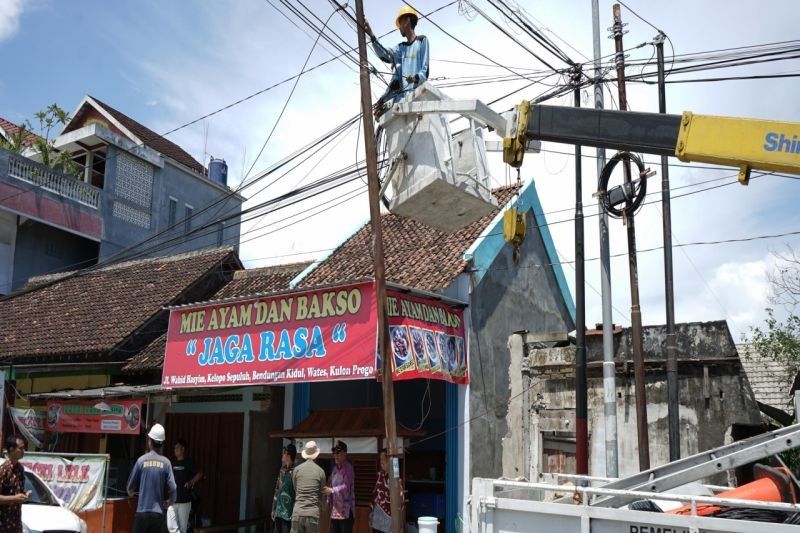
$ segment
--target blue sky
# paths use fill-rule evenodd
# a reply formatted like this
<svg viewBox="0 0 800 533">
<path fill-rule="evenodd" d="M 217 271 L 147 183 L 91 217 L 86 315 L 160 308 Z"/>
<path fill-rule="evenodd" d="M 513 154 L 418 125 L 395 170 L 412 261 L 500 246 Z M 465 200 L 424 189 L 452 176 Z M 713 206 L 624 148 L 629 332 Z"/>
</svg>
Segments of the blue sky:
<svg viewBox="0 0 800 533">
<path fill-rule="evenodd" d="M 86 93 L 93 95 L 161 133 L 298 73 L 312 46 L 314 36 L 300 31 L 272 6 L 280 1 L 131 0 L 127 1 L 0 0 L 0 117 L 20 122 L 53 101 L 71 112 Z M 291 82 L 169 136 L 199 160 L 209 153 L 228 160 L 234 185 L 252 168 L 251 176 L 358 112 L 358 76 L 352 65 L 337 60 L 302 77 L 273 136 L 257 163 L 254 159 L 289 96 Z M 766 273 L 772 266 L 771 252 L 786 244 L 800 244 L 797 237 L 732 245 L 700 247 L 674 251 L 678 320 L 729 319 L 736 338 L 761 319 L 766 302 Z M 677 54 L 797 39 L 797 4 L 793 0 L 777 0 L 758 8 L 739 0 L 651 2 L 631 0 L 629 6 L 671 35 Z M 673 224 L 676 242 L 706 241 L 800 230 L 800 216 L 795 205 L 800 181 L 762 177 L 748 187 L 730 186 L 673 201 Z M 249 265 L 262 265 L 314 257 L 333 247 L 368 216 L 366 200 L 357 183 L 352 185 L 353 199 L 283 230 L 270 233 L 292 214 L 302 219 L 313 204 L 301 206 L 242 229 L 252 239 L 242 245 L 242 254 Z M 800 121 L 797 77 L 784 80 L 674 85 L 668 86 L 668 110 Z M 434 20 L 471 47 L 504 64 L 533 69 L 543 68 L 538 62 L 475 14 L 465 14 L 453 5 L 435 14 Z M 592 55 L 590 0 L 532 1 L 520 2 L 537 24 L 577 49 L 563 48 L 576 60 Z M 467 75 L 508 74 L 423 20 L 417 30 L 432 40 L 431 74 L 440 84 Z M 571 157 L 548 152 L 526 159 L 522 178 L 535 180 L 546 212 L 571 207 L 574 194 Z M 306 165 L 262 192 L 245 192 L 256 202 L 339 169 L 363 156 L 356 127 L 328 155 L 311 158 Z M 663 280 L 661 252 L 640 254 L 643 313 L 646 324 L 663 322 Z M 613 261 L 615 322 L 628 324 L 627 262 L 623 256 Z M 640 248 L 661 246 L 660 211 L 647 205 L 637 221 Z M 526 83 L 516 81 L 445 90 L 454 97 L 491 100 Z M 398 3 L 367 1 L 366 13 L 377 33 L 391 32 Z M 684 76 L 692 77 L 800 71 L 800 61 L 796 60 Z M 587 264 L 587 322 L 600 322 L 598 263 Z M 627 47 L 651 40 L 656 32 L 623 8 Z M 681 187 L 734 172 L 676 168 L 671 171 L 672 187 Z M 632 110 L 658 110 L 655 89 L 631 84 L 628 97 Z M 551 228 L 558 251 L 568 261 L 574 256 L 572 223 L 554 223 Z M 611 23 L 611 1 L 600 1 L 603 54 L 613 53 L 613 42 L 604 36 Z M 499 112 L 547 88 L 536 86 L 494 104 Z M 598 255 L 596 218 L 587 219 L 587 258 Z M 354 31 L 336 14 L 328 27 L 354 46 Z M 624 228 L 618 222 L 612 229 L 612 253 L 625 252 Z M 490 156 L 495 185 L 506 183 L 510 176 L 496 156 Z M 332 14 L 331 4 L 325 0 L 304 1 L 324 21 Z M 585 160 L 585 203 L 591 203 L 594 160 Z M 319 43 L 308 62 L 312 66 L 332 57 Z M 629 60 L 646 60 L 652 55 L 651 45 L 630 52 Z M 429 13 L 447 1 L 418 1 L 418 9 Z M 571 217 L 571 213 L 547 215 L 551 223 Z M 475 0 L 482 9 L 501 20 L 484 0 Z M 572 147 L 545 144 L 545 149 L 570 152 Z M 606 95 L 607 106 L 616 100 L 616 89 Z M 569 105 L 571 96 L 550 103 Z M 342 191 L 317 201 L 333 201 Z M 563 267 L 572 285 L 573 270 Z M 484 64 L 467 66 L 450 60 Z M 396 31 L 386 42 L 399 41 Z"/>
</svg>

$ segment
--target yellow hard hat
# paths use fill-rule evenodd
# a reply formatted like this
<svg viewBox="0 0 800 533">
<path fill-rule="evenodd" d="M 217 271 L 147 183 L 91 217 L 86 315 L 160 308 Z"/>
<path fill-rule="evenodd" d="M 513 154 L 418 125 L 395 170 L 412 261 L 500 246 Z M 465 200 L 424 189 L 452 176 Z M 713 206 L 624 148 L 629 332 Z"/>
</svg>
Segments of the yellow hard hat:
<svg viewBox="0 0 800 533">
<path fill-rule="evenodd" d="M 396 25 L 399 30 L 400 26 L 400 20 L 403 16 L 407 15 L 411 15 L 418 19 L 418 15 L 414 8 L 406 5 L 400 9 L 396 18 Z"/>
</svg>

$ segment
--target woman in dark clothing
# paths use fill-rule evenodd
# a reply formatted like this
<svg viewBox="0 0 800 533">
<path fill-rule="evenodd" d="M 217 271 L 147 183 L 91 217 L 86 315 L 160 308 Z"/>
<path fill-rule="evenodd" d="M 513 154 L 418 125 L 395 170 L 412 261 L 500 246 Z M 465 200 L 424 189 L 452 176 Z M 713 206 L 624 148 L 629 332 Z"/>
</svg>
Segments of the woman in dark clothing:
<svg viewBox="0 0 800 533">
<path fill-rule="evenodd" d="M 295 491 L 292 480 L 292 476 L 296 454 L 296 448 L 293 444 L 289 444 L 283 448 L 282 455 L 281 466 L 277 478 L 275 487 L 271 517 L 275 525 L 275 533 L 290 533 L 291 529 L 291 522 L 295 499 Z"/>
</svg>

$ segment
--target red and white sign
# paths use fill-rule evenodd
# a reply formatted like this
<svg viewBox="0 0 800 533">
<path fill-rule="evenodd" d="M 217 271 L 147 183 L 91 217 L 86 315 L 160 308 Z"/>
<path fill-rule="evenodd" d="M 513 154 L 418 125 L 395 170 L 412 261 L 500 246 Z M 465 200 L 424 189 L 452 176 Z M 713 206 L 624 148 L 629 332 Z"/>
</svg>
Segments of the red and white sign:
<svg viewBox="0 0 800 533">
<path fill-rule="evenodd" d="M 372 283 L 311 291 L 306 291 L 221 304 L 173 309 L 170 314 L 162 382 L 166 388 L 201 387 L 362 379 L 375 376 L 376 320 L 374 287 Z"/>
<path fill-rule="evenodd" d="M 389 290 L 387 294 L 389 331 L 392 350 L 393 379 L 400 380 L 419 378 L 439 379 L 457 383 L 469 383 L 467 349 L 462 310 L 453 308 L 440 302 Z"/>
<path fill-rule="evenodd" d="M 185 388 L 365 379 L 376 378 L 377 318 L 374 283 L 360 284 L 208 305 L 188 306 L 171 310 L 161 385 L 167 388 Z M 398 379 L 425 378 L 443 379 L 459 383 L 467 383 L 466 346 L 464 340 L 463 313 L 432 300 L 391 292 L 388 301 L 390 332 L 393 339 L 393 368 Z"/>
<path fill-rule="evenodd" d="M 118 400 L 105 401 L 109 409 L 97 409 L 98 401 L 69 401 L 51 400 L 47 401 L 46 420 L 47 430 L 58 432 L 88 433 L 129 434 L 139 434 L 141 426 L 142 400 Z"/>
</svg>

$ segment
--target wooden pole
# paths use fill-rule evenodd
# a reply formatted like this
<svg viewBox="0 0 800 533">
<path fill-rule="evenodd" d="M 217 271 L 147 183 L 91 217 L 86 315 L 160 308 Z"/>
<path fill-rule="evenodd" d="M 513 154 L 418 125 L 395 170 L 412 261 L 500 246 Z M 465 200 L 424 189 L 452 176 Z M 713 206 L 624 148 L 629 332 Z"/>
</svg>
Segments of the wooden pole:
<svg viewBox="0 0 800 533">
<path fill-rule="evenodd" d="M 371 92 L 364 26 L 363 0 L 356 0 L 357 29 L 360 71 L 361 105 L 362 111 L 366 165 L 367 169 L 370 216 L 373 238 L 373 253 L 378 321 L 378 350 L 381 356 L 382 368 L 383 402 L 388 456 L 390 463 L 388 471 L 391 505 L 392 533 L 402 533 L 401 498 L 398 479 L 399 471 L 399 459 L 397 451 L 395 408 L 391 361 L 391 355 L 386 306 L 387 301 L 382 226 L 379 195 L 380 185 L 377 170 L 377 153 L 373 123 Z"/>
</svg>

